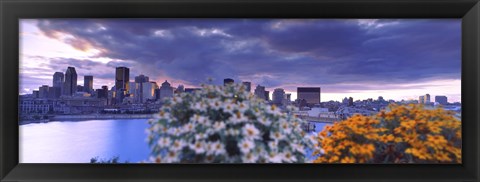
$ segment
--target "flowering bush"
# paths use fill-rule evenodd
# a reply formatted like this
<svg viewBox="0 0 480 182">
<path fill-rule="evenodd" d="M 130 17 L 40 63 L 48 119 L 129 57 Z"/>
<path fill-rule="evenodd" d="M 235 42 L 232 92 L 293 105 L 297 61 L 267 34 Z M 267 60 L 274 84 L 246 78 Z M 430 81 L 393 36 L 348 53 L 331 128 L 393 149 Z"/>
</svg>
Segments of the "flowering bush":
<svg viewBox="0 0 480 182">
<path fill-rule="evenodd" d="M 192 93 L 183 93 L 165 101 L 159 113 L 155 115 L 155 119 L 149 121 L 150 126 L 147 130 L 149 135 L 147 139 L 151 148 L 150 162 L 173 163 L 257 163 L 305 162 L 305 148 L 312 148 L 317 140 L 315 136 L 307 135 L 302 128 L 304 121 L 292 115 L 293 108 L 289 108 L 284 113 L 274 105 L 267 105 L 264 101 L 245 91 L 244 85 L 235 85 L 219 86 L 207 85 Z"/>
<path fill-rule="evenodd" d="M 454 117 L 452 113 L 439 108 L 431 110 L 426 109 L 421 105 L 410 105 L 406 106 L 402 105 L 390 105 L 388 112 L 382 111 L 375 116 L 369 117 L 356 115 L 344 121 L 339 122 L 325 128 L 319 135 L 321 145 L 321 149 L 313 153 L 320 156 L 313 162 L 322 163 L 461 163 L 461 124 L 460 120 Z"/>
</svg>

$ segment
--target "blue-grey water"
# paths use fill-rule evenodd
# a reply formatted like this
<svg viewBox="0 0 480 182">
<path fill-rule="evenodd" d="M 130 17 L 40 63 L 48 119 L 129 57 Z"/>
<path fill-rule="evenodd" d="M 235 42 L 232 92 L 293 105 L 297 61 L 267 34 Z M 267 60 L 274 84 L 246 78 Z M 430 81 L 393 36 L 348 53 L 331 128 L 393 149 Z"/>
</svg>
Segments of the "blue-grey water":
<svg viewBox="0 0 480 182">
<path fill-rule="evenodd" d="M 148 159 L 149 149 L 146 139 L 147 136 L 145 130 L 148 126 L 147 119 L 118 119 L 114 120 L 95 120 L 68 122 L 69 121 L 28 124 L 19 126 L 19 142 L 20 150 L 19 159 L 20 163 L 88 163 L 92 157 L 97 157 L 100 159 L 109 159 L 115 156 L 119 157 L 120 162 L 126 161 L 135 163 Z M 317 132 L 326 125 L 318 123 L 316 127 Z"/>
</svg>

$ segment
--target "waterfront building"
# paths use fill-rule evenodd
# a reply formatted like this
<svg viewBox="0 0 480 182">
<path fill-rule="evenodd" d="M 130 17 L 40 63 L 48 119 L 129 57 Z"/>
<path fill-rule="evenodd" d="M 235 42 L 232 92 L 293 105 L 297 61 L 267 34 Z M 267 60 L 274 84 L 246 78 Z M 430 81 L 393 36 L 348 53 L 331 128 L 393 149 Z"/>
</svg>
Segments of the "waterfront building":
<svg viewBox="0 0 480 182">
<path fill-rule="evenodd" d="M 289 94 L 286 94 L 286 100 L 287 102 L 291 102 L 291 93 L 287 93 Z"/>
<path fill-rule="evenodd" d="M 270 100 L 270 91 L 265 91 L 264 96 L 265 94 L 265 100 L 268 101 Z"/>
<path fill-rule="evenodd" d="M 64 83 L 64 73 L 62 72 L 55 72 L 53 76 L 53 81 L 52 86 L 55 88 L 59 88 L 60 92 L 60 95 L 62 95 L 62 91 L 64 90 L 62 90 Z"/>
<path fill-rule="evenodd" d="M 308 102 L 306 103 L 312 105 L 319 104 L 320 104 L 320 98 L 321 92 L 320 87 L 298 87 L 297 90 L 297 97 L 300 99 L 304 99 Z"/>
<path fill-rule="evenodd" d="M 65 81 L 63 85 L 63 95 L 71 96 L 76 92 L 77 88 L 77 75 L 76 71 L 74 67 L 68 67 L 65 73 Z"/>
<path fill-rule="evenodd" d="M 224 86 L 226 86 L 228 84 L 233 84 L 234 82 L 234 80 L 230 78 L 226 78 L 225 80 L 224 78 Z"/>
<path fill-rule="evenodd" d="M 115 89 L 117 93 L 115 95 L 117 103 L 122 103 L 123 99 L 125 96 L 129 91 L 129 68 L 125 67 L 116 67 L 115 80 Z"/>
<path fill-rule="evenodd" d="M 49 87 L 48 90 L 48 98 L 53 98 L 51 99 L 59 98 L 61 95 L 61 87 Z"/>
<path fill-rule="evenodd" d="M 52 106 L 52 104 L 46 99 L 41 99 L 24 97 L 20 97 L 19 104 L 19 109 L 20 115 L 35 114 L 46 114 L 51 110 Z"/>
<path fill-rule="evenodd" d="M 438 104 L 444 105 L 448 104 L 448 100 L 446 96 L 435 96 L 435 102 L 440 103 Z"/>
<path fill-rule="evenodd" d="M 33 98 L 39 98 L 39 91 L 35 90 L 31 92 L 33 93 L 32 94 Z"/>
<path fill-rule="evenodd" d="M 90 93 L 92 93 L 94 91 L 93 88 L 93 76 L 89 75 L 85 76 L 84 77 L 84 91 Z"/>
<path fill-rule="evenodd" d="M 265 92 L 266 94 L 265 88 L 264 86 L 258 85 L 257 85 L 256 89 L 255 87 L 254 95 L 258 97 L 259 98 L 266 100 L 267 100 L 266 97 L 267 99 Z"/>
<path fill-rule="evenodd" d="M 284 89 L 280 88 L 275 88 L 277 89 L 274 89 L 272 97 L 273 103 L 274 104 L 278 105 L 282 105 L 283 103 L 283 101 L 285 97 L 285 93 Z"/>
<path fill-rule="evenodd" d="M 165 98 L 172 97 L 173 97 L 173 87 L 172 89 L 170 82 L 169 84 L 167 80 L 165 80 L 165 81 L 160 88 L 160 100 L 162 100 L 162 102 Z"/>
<path fill-rule="evenodd" d="M 97 98 L 101 98 L 108 99 L 108 86 L 102 86 L 102 88 L 100 89 L 96 89 Z"/>
<path fill-rule="evenodd" d="M 348 102 L 348 106 L 353 106 L 354 102 L 353 101 L 353 97 L 349 97 Z"/>
<path fill-rule="evenodd" d="M 39 87 L 39 98 L 48 98 L 49 94 L 49 86 L 47 85 L 41 85 L 43 86 Z"/>
<path fill-rule="evenodd" d="M 243 82 L 241 83 L 245 86 L 245 90 L 248 92 L 251 92 L 251 82 Z"/>
</svg>

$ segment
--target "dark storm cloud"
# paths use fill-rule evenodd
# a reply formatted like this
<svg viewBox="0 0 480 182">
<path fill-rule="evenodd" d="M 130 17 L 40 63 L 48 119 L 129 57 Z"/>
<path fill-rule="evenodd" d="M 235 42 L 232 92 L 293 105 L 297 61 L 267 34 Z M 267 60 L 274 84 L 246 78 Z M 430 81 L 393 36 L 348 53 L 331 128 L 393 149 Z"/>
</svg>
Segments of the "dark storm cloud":
<svg viewBox="0 0 480 182">
<path fill-rule="evenodd" d="M 349 20 L 251 20 L 229 19 L 187 20 L 183 19 L 87 20 L 65 20 L 40 20 L 37 25 L 44 34 L 53 38 L 61 39 L 62 35 L 72 35 L 62 39 L 67 43 L 80 50 L 95 48 L 102 52 L 97 57 L 106 57 L 125 61 L 107 63 L 107 67 L 126 66 L 131 67 L 131 74 L 144 74 L 154 78 L 167 77 L 181 80 L 190 84 L 203 83 L 209 77 L 214 78 L 215 83 L 221 83 L 225 77 L 248 80 L 271 87 L 286 85 L 320 85 L 342 83 L 361 83 L 378 84 L 395 82 L 400 84 L 415 82 L 419 80 L 450 79 L 460 79 L 460 20 L 367 20 L 363 21 Z M 63 60 L 53 60 L 61 65 L 65 63 L 91 70 L 97 67 L 97 62 Z"/>
</svg>

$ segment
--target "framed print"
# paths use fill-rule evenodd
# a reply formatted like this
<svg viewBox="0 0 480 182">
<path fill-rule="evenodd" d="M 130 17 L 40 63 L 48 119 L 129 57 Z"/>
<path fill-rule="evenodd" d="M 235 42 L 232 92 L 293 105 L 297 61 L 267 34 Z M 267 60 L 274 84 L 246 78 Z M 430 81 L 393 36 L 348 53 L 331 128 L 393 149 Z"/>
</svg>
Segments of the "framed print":
<svg viewBox="0 0 480 182">
<path fill-rule="evenodd" d="M 270 1 L 213 1 L 193 2 L 147 1 L 143 2 L 123 1 L 5 1 L 2 6 L 1 113 L 1 179 L 7 181 L 66 180 L 227 180 L 345 180 L 400 181 L 415 180 L 478 181 L 478 84 L 479 6 L 477 1 L 308 1 L 292 2 Z"/>
</svg>

